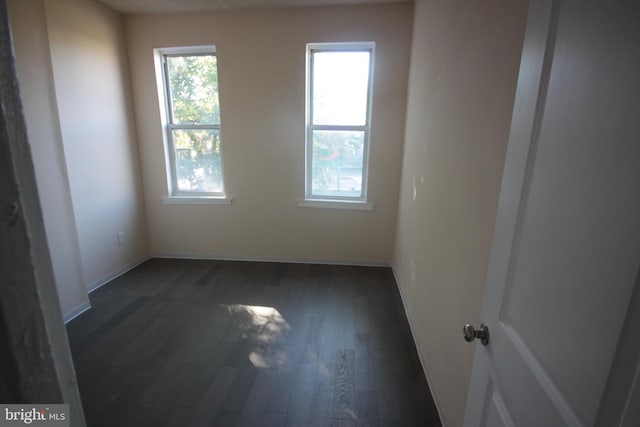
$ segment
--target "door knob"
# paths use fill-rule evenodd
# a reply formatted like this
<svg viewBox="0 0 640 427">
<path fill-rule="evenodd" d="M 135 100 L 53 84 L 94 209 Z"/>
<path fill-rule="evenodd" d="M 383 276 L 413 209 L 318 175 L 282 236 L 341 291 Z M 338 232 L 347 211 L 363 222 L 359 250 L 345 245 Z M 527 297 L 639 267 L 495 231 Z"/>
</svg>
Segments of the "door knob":
<svg viewBox="0 0 640 427">
<path fill-rule="evenodd" d="M 464 338 L 467 342 L 471 342 L 475 339 L 479 339 L 483 345 L 487 345 L 489 341 L 489 330 L 487 326 L 482 323 L 477 331 L 471 324 L 466 324 L 463 328 L 463 332 Z"/>
</svg>

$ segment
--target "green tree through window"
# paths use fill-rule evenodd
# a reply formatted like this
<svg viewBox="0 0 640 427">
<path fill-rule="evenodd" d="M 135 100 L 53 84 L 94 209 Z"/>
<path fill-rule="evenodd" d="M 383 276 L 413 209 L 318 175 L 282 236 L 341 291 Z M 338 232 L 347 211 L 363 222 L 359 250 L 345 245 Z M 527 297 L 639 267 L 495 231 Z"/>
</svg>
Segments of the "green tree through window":
<svg viewBox="0 0 640 427">
<path fill-rule="evenodd" d="M 165 89 L 167 94 L 168 124 L 170 147 L 173 195 L 224 195 L 220 128 L 221 124 L 218 86 L 217 57 L 213 51 L 204 53 L 200 52 L 190 53 L 186 51 L 182 53 L 168 53 L 163 56 L 165 75 Z"/>
</svg>

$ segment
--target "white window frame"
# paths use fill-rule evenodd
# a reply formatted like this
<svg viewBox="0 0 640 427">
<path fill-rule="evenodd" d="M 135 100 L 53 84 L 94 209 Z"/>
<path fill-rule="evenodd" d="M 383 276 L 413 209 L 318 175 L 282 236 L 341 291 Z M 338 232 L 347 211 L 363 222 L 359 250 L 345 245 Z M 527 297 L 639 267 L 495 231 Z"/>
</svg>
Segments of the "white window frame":
<svg viewBox="0 0 640 427">
<path fill-rule="evenodd" d="M 165 161 L 168 185 L 168 196 L 163 198 L 164 204 L 198 204 L 209 203 L 230 204 L 232 199 L 227 197 L 225 190 L 224 161 L 221 124 L 173 124 L 172 104 L 169 81 L 167 57 L 188 56 L 217 56 L 215 45 L 200 46 L 176 47 L 155 49 L 156 70 L 158 85 L 159 98 L 164 106 L 161 110 L 161 118 L 164 131 L 164 137 Z M 220 172 L 222 179 L 222 191 L 216 192 L 180 191 L 178 186 L 173 133 L 177 129 L 204 129 L 217 130 L 220 138 Z M 219 75 L 218 77 L 218 95 L 219 93 Z"/>
<path fill-rule="evenodd" d="M 299 201 L 298 205 L 306 207 L 319 207 L 348 208 L 352 205 L 354 209 L 360 209 L 369 210 L 373 210 L 373 205 L 367 202 L 371 122 L 371 109 L 373 88 L 375 48 L 375 42 L 337 42 L 333 43 L 310 43 L 306 45 L 306 125 L 305 158 L 305 201 Z M 312 124 L 313 112 L 313 101 L 312 97 L 313 79 L 313 53 L 326 51 L 345 52 L 369 52 L 369 73 L 365 122 L 364 126 L 340 125 L 316 125 Z M 361 193 L 359 197 L 348 196 L 316 195 L 312 194 L 313 130 L 364 131 L 363 150 L 362 181 Z"/>
</svg>

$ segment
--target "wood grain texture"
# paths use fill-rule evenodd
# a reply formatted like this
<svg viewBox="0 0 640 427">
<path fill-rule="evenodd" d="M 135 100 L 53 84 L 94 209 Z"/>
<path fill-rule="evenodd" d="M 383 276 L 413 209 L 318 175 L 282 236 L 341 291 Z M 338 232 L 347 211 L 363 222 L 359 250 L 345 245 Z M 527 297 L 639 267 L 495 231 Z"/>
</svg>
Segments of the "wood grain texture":
<svg viewBox="0 0 640 427">
<path fill-rule="evenodd" d="M 336 379 L 334 387 L 333 418 L 343 420 L 356 420 L 355 401 L 355 382 L 354 373 L 355 369 L 354 350 L 339 350 L 336 355 Z"/>
<path fill-rule="evenodd" d="M 68 324 L 71 346 L 79 373 L 79 383 L 89 425 L 328 426 L 437 426 L 441 425 L 422 372 L 393 277 L 388 269 L 344 266 L 152 259 L 90 295 L 94 308 Z"/>
</svg>

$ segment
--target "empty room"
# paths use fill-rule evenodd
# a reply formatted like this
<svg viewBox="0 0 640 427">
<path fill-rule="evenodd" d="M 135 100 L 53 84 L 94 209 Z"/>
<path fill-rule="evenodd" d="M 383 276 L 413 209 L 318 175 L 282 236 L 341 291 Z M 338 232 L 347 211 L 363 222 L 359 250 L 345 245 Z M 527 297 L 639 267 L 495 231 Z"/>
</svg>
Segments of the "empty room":
<svg viewBox="0 0 640 427">
<path fill-rule="evenodd" d="M 0 93 L 2 102 L 1 308 L 0 419 L 9 424 L 102 426 L 640 426 L 640 195 L 640 121 L 640 58 L 638 51 L 640 8 L 632 1 L 379 0 L 2 0 Z"/>
</svg>

